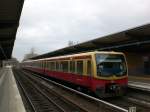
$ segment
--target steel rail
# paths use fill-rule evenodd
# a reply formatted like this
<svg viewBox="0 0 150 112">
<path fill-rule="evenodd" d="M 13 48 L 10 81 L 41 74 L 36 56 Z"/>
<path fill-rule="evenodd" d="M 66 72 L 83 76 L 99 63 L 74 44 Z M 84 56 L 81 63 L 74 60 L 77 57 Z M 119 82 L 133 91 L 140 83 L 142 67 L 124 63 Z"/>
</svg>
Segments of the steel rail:
<svg viewBox="0 0 150 112">
<path fill-rule="evenodd" d="M 32 84 L 34 86 L 34 88 L 36 88 L 37 91 L 39 91 L 39 92 L 42 96 L 44 96 L 47 100 L 50 101 L 51 103 L 54 104 L 59 110 L 63 112 L 67 112 L 62 108 L 58 105 L 55 102 L 50 99 L 49 98 L 47 95 L 42 92 L 38 87 L 36 87 L 31 81 L 29 81 L 29 79 L 26 78 L 28 81 L 30 82 L 30 84 Z M 36 108 L 30 99 L 29 96 L 27 95 L 28 93 L 26 92 L 25 88 L 24 91 L 25 91 L 27 96 L 28 96 L 29 100 L 31 102 L 31 105 L 33 106 L 35 112 L 38 112 L 40 110 L 36 109 Z M 19 73 L 18 73 L 19 74 Z M 25 77 L 24 78 L 25 78 Z M 23 86 L 22 86 L 23 87 Z M 34 103 L 35 103 L 35 102 Z M 43 112 L 44 112 L 44 111 Z"/>
<path fill-rule="evenodd" d="M 34 112 L 36 112 L 36 110 L 34 106 L 27 93 L 19 79 L 18 76 L 17 77 L 15 73 L 18 73 L 15 71 L 14 75 L 16 78 L 16 80 L 21 88 L 24 94 L 31 106 Z"/>
<path fill-rule="evenodd" d="M 123 108 L 110 103 L 103 100 L 101 100 L 97 98 L 93 97 L 83 93 L 71 88 L 67 87 L 66 86 L 56 82 L 43 77 L 38 75 L 34 73 L 31 74 L 35 74 L 34 75 L 45 80 L 48 82 L 52 83 L 63 88 L 75 93 L 82 96 L 83 97 L 87 98 L 100 103 L 104 105 L 105 106 L 107 106 L 116 110 L 116 111 L 123 112 L 128 112 L 128 110 Z"/>
<path fill-rule="evenodd" d="M 69 104 L 76 106 L 77 108 L 79 108 L 79 110 L 82 110 L 83 112 L 90 112 L 87 109 L 85 109 L 86 108 L 80 107 L 80 105 L 78 105 L 70 101 L 69 99 L 66 98 L 54 91 L 49 92 L 54 95 L 54 98 L 56 96 L 56 93 L 59 97 L 62 97 L 62 100 L 66 102 L 66 101 L 69 102 Z M 26 72 L 23 71 L 21 71 L 24 72 L 24 74 L 28 74 L 28 77 L 31 78 L 32 80 L 35 80 L 35 78 L 31 77 L 31 73 L 30 74 Z M 42 83 L 40 83 L 40 85 L 39 86 L 42 85 L 42 86 L 46 86 L 46 88 L 51 89 L 47 87 L 45 84 Z M 36 77 L 37 79 L 38 77 Z M 37 84 L 36 81 L 35 82 Z M 54 93 L 51 93 L 54 92 Z M 32 78 L 33 78 L 33 79 Z M 41 79 L 41 78 L 40 78 Z"/>
<path fill-rule="evenodd" d="M 145 91 L 150 92 L 150 84 L 141 82 L 128 81 L 128 87 L 130 88 L 137 89 Z"/>
</svg>

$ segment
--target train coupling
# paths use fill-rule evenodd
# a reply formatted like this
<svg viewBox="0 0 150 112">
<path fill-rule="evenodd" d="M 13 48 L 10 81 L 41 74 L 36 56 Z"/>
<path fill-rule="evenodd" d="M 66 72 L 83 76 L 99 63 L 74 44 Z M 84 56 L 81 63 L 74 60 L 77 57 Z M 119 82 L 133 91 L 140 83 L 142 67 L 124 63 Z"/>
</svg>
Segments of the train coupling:
<svg viewBox="0 0 150 112">
<path fill-rule="evenodd" d="M 121 88 L 118 84 L 114 83 L 109 83 L 111 84 L 107 84 L 105 88 L 105 92 L 108 93 L 115 93 L 119 92 Z"/>
</svg>

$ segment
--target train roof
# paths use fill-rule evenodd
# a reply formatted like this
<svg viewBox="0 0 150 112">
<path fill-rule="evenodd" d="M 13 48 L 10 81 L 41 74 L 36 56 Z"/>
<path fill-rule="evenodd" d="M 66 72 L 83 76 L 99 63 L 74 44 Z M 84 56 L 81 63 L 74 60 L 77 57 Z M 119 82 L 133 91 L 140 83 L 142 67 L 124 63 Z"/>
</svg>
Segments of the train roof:
<svg viewBox="0 0 150 112">
<path fill-rule="evenodd" d="M 68 55 L 63 56 L 59 56 L 55 57 L 45 58 L 34 60 L 28 60 L 23 62 L 29 62 L 33 61 L 31 62 L 38 61 L 47 60 L 54 59 L 58 59 L 59 57 L 59 59 L 63 58 L 72 57 L 82 56 L 96 54 L 96 53 L 103 54 L 119 54 L 123 55 L 125 54 L 121 52 L 109 51 L 94 51 L 90 52 L 80 53 Z"/>
</svg>

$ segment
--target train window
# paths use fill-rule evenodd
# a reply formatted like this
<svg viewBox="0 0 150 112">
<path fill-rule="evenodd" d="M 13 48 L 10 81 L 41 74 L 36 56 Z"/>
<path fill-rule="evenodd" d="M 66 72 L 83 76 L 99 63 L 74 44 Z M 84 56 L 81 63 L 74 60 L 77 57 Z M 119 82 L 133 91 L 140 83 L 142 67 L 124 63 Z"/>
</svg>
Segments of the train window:
<svg viewBox="0 0 150 112">
<path fill-rule="evenodd" d="M 42 60 L 42 69 L 44 66 L 44 62 Z"/>
<path fill-rule="evenodd" d="M 51 70 L 54 71 L 55 71 L 56 66 L 55 68 L 55 62 L 51 62 Z"/>
<path fill-rule="evenodd" d="M 56 71 L 59 71 L 59 62 L 57 60 L 56 65 Z"/>
<path fill-rule="evenodd" d="M 39 60 L 39 69 L 41 66 L 41 62 Z"/>
<path fill-rule="evenodd" d="M 42 69 L 44 66 L 44 62 L 42 60 Z"/>
<path fill-rule="evenodd" d="M 45 61 L 43 61 L 43 68 L 45 68 Z"/>
<path fill-rule="evenodd" d="M 47 69 L 50 70 L 51 70 L 50 67 L 50 63 L 51 62 L 47 61 Z"/>
<path fill-rule="evenodd" d="M 91 66 L 91 61 L 89 60 L 87 60 L 87 75 L 91 76 L 92 71 Z"/>
<path fill-rule="evenodd" d="M 40 60 L 40 69 L 42 66 L 42 64 Z"/>
<path fill-rule="evenodd" d="M 53 70 L 53 62 L 48 62 L 48 70 Z"/>
<path fill-rule="evenodd" d="M 39 60 L 39 69 L 41 66 L 41 64 Z"/>
<path fill-rule="evenodd" d="M 42 68 L 44 68 L 44 61 L 42 61 Z"/>
<path fill-rule="evenodd" d="M 82 76 L 83 72 L 83 61 L 77 61 L 77 74 L 81 74 Z"/>
<path fill-rule="evenodd" d="M 45 69 L 47 69 L 47 61 L 45 61 Z"/>
<path fill-rule="evenodd" d="M 45 61 L 45 70 L 47 67 L 47 61 Z"/>
<path fill-rule="evenodd" d="M 49 71 L 49 61 L 47 61 L 47 68 Z"/>
<path fill-rule="evenodd" d="M 40 60 L 40 68 L 42 68 L 42 62 Z"/>
<path fill-rule="evenodd" d="M 43 66 L 43 64 L 41 60 L 41 69 Z"/>
<path fill-rule="evenodd" d="M 54 69 L 52 70 L 56 71 L 56 62 L 54 62 Z"/>
<path fill-rule="evenodd" d="M 70 72 L 70 61 L 68 61 L 68 72 Z"/>
<path fill-rule="evenodd" d="M 42 66 L 42 64 L 40 60 L 40 69 Z"/>
<path fill-rule="evenodd" d="M 39 62 L 37 62 L 37 67 L 39 67 Z"/>
<path fill-rule="evenodd" d="M 40 69 L 40 62 L 38 60 L 38 66 Z"/>
<path fill-rule="evenodd" d="M 73 73 L 75 72 L 75 61 L 70 61 L 70 72 Z"/>
<path fill-rule="evenodd" d="M 46 67 L 46 61 L 43 61 L 43 66 L 45 70 Z"/>
<path fill-rule="evenodd" d="M 37 62 L 35 62 L 35 67 L 37 67 Z"/>
<path fill-rule="evenodd" d="M 46 69 L 48 69 L 48 61 L 46 61 Z"/>
<path fill-rule="evenodd" d="M 39 67 L 39 62 L 37 62 L 37 67 Z"/>
<path fill-rule="evenodd" d="M 40 68 L 42 68 L 42 62 L 40 60 Z"/>
<path fill-rule="evenodd" d="M 59 71 L 62 71 L 62 62 L 60 62 Z"/>
<path fill-rule="evenodd" d="M 62 71 L 64 72 L 68 72 L 68 61 L 63 61 L 62 64 Z"/>
</svg>

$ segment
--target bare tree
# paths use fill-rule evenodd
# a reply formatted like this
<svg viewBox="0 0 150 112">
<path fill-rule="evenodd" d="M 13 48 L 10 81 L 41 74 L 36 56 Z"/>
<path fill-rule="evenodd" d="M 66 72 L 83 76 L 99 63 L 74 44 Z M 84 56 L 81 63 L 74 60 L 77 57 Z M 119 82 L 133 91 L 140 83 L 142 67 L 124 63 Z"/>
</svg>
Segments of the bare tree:
<svg viewBox="0 0 150 112">
<path fill-rule="evenodd" d="M 26 60 L 30 58 L 34 57 L 38 55 L 39 54 L 35 53 L 35 49 L 36 48 L 32 47 L 29 53 L 24 55 L 24 59 L 22 60 Z"/>
<path fill-rule="evenodd" d="M 78 44 L 80 42 L 76 41 L 78 42 L 71 41 L 68 41 L 68 46 L 72 46 Z"/>
<path fill-rule="evenodd" d="M 74 42 L 72 41 L 68 41 L 68 46 L 73 46 L 74 44 Z"/>
</svg>

